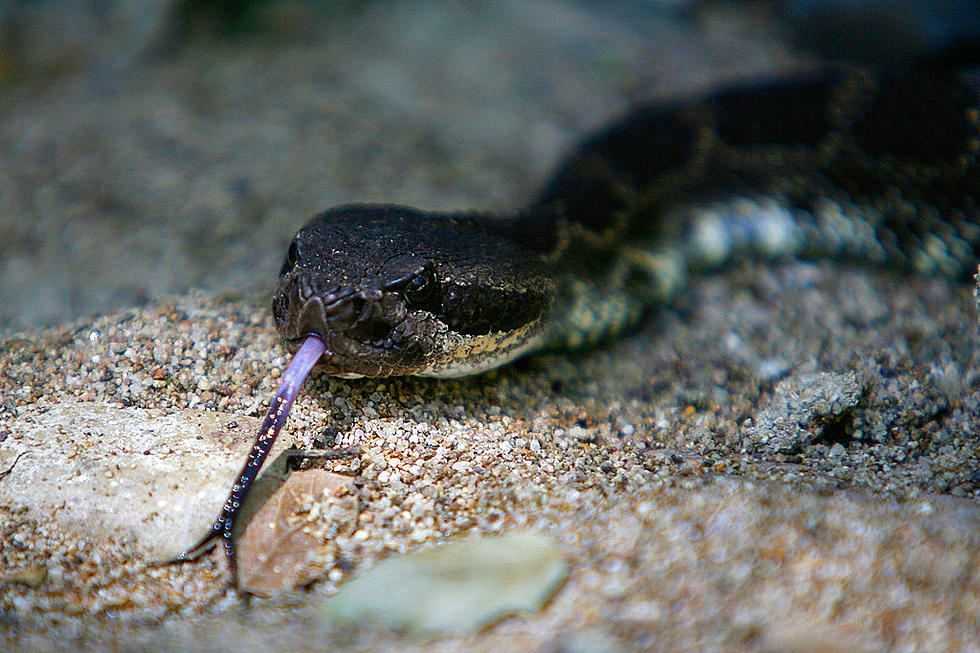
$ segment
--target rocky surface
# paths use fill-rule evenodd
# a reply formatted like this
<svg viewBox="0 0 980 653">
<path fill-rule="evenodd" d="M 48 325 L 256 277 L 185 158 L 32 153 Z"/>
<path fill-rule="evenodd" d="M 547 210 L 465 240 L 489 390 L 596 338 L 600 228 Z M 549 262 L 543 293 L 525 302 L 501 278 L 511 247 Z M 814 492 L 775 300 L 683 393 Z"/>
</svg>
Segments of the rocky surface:
<svg viewBox="0 0 980 653">
<path fill-rule="evenodd" d="M 524 34 L 558 33 L 566 51 L 541 36 L 538 60 L 585 60 L 592 66 L 547 83 L 558 68 L 531 68 L 527 96 L 501 94 L 512 82 L 482 64 L 509 48 L 481 31 L 493 22 L 486 14 L 463 17 L 442 5 L 382 4 L 348 19 L 332 40 L 247 43 L 193 43 L 173 56 L 136 65 L 114 94 L 86 90 L 92 71 L 68 72 L 43 87 L 22 86 L 4 102 L 4 184 L 4 227 L 46 237 L 40 246 L 4 252 L 5 270 L 34 284 L 47 266 L 53 270 L 34 317 L 66 324 L 4 333 L 0 353 L 0 647 L 6 650 L 324 650 L 760 650 L 978 650 L 980 638 L 977 309 L 969 287 L 942 279 L 906 277 L 824 261 L 745 265 L 699 281 L 672 306 L 655 312 L 636 333 L 592 351 L 540 354 L 488 375 L 457 381 L 410 379 L 343 381 L 315 375 L 300 394 L 279 446 L 357 445 L 359 456 L 325 464 L 352 484 L 299 501 L 295 519 L 319 545 L 314 581 L 275 597 L 244 600 L 229 589 L 220 552 L 181 566 L 152 565 L 203 535 L 221 502 L 288 358 L 276 341 L 265 297 L 287 235 L 315 208 L 349 198 L 394 199 L 438 207 L 516 204 L 575 131 L 620 106 L 642 80 L 661 93 L 695 87 L 754 65 L 750 52 L 771 63 L 779 46 L 738 42 L 729 23 L 700 25 L 707 46 L 677 45 L 685 56 L 653 58 L 663 72 L 644 79 L 639 62 L 652 55 L 651 33 L 682 45 L 687 35 L 659 22 L 631 49 L 628 29 L 611 14 L 596 18 L 561 3 L 542 15 L 510 5 Z M 324 625 L 316 611 L 349 578 L 386 557 L 469 536 L 522 531 L 544 532 L 565 553 L 570 577 L 540 614 L 510 618 L 477 633 L 414 639 L 380 628 Z M 115 123 L 124 142 L 169 124 L 169 156 L 152 147 L 119 150 L 102 131 Z M 146 305 L 78 318 L 104 305 L 79 299 L 102 292 L 122 302 L 152 296 Z M 117 226 L 108 218 L 129 188 L 145 195 Z M 16 297 L 36 292 L 5 279 L 4 312 L 21 314 Z M 190 273 L 158 287 L 182 293 L 164 297 L 146 283 L 166 268 Z M 237 173 L 249 180 L 244 198 L 215 199 Z M 436 34 L 472 45 L 435 57 Z M 259 504 L 283 483 L 279 467 L 255 493 Z M 187 229 L 163 244 L 165 214 Z M 467 73 L 440 81 L 424 64 Z M 46 296 L 80 298 L 66 309 L 43 303 Z M 98 249 L 102 263 L 71 268 Z M 201 223 L 222 237 L 201 244 Z M 730 62 L 721 72 L 705 72 L 708 61 Z M 140 242 L 152 246 L 135 261 L 128 258 Z M 413 16 L 423 36 L 403 33 Z M 268 99 L 277 83 L 285 99 Z M 76 279 L 91 268 L 91 286 Z M 344 509 L 344 529 L 331 520 Z M 89 143 L 89 159 L 73 148 Z"/>
<path fill-rule="evenodd" d="M 78 646 L 137 648 L 149 641 L 168 648 L 259 650 L 272 641 L 293 648 L 419 646 L 384 631 L 324 627 L 309 612 L 348 577 L 382 557 L 465 536 L 531 530 L 551 535 L 571 561 L 570 578 L 542 615 L 509 620 L 478 635 L 440 639 L 438 648 L 690 648 L 778 650 L 846 642 L 872 650 L 973 649 L 978 613 L 977 401 L 975 308 L 969 289 L 933 279 L 913 281 L 826 264 L 750 266 L 697 284 L 678 307 L 658 312 L 641 332 L 593 352 L 540 355 L 488 376 L 455 382 L 408 379 L 353 382 L 314 377 L 297 403 L 281 444 L 358 444 L 360 458 L 331 463 L 334 471 L 354 477 L 357 525 L 331 532 L 329 499 L 318 497 L 296 517 L 320 536 L 319 581 L 273 599 L 253 599 L 244 611 L 230 592 L 220 553 L 183 566 L 145 568 L 147 564 L 189 544 L 208 527 L 287 357 L 278 349 L 264 307 L 200 294 L 6 342 L 2 362 L 7 403 L 0 454 L 1 479 L 4 632 L 8 645 L 54 650 L 67 638 Z M 806 433 L 787 454 L 752 446 L 763 424 L 788 424 Z M 819 420 L 797 420 L 804 399 L 786 401 L 789 391 L 813 392 L 821 406 L 847 406 L 831 429 Z M 886 309 L 871 325 L 846 317 L 846 298 L 856 286 Z M 854 379 L 860 379 L 861 397 L 854 405 Z"/>
</svg>

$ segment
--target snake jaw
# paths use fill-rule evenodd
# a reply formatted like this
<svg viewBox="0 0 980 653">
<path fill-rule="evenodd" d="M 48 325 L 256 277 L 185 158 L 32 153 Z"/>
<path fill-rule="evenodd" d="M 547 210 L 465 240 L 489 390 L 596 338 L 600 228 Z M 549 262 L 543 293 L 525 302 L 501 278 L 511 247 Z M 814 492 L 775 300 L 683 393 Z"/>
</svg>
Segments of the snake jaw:
<svg viewBox="0 0 980 653">
<path fill-rule="evenodd" d="M 419 311 L 409 311 L 400 293 L 378 288 L 366 288 L 341 290 L 337 285 L 326 283 L 308 271 L 282 276 L 273 305 L 279 331 L 288 349 L 295 352 L 308 336 L 314 335 L 324 342 L 326 349 L 316 366 L 332 375 L 345 377 L 405 375 L 423 371 L 430 356 L 427 344 L 433 342 L 423 334 L 432 332 L 434 318 Z"/>
</svg>

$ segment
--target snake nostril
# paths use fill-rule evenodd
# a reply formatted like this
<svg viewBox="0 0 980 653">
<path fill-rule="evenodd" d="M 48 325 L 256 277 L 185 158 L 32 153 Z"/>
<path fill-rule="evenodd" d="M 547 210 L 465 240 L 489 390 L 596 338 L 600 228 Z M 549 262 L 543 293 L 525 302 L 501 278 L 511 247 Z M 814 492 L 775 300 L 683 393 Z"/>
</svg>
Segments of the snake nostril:
<svg viewBox="0 0 980 653">
<path fill-rule="evenodd" d="M 360 323 L 350 333 L 350 334 L 364 341 L 371 342 L 382 342 L 386 340 L 391 336 L 392 328 L 390 324 L 383 320 L 375 319 L 371 319 Z"/>
<path fill-rule="evenodd" d="M 349 299 L 349 303 L 353 314 L 358 315 L 362 315 L 366 305 L 366 301 L 363 297 L 355 296 Z"/>
<path fill-rule="evenodd" d="M 372 321 L 369 326 L 369 337 L 375 341 L 382 341 L 386 339 L 390 336 L 392 330 L 390 325 L 386 322 L 380 321 Z"/>
</svg>

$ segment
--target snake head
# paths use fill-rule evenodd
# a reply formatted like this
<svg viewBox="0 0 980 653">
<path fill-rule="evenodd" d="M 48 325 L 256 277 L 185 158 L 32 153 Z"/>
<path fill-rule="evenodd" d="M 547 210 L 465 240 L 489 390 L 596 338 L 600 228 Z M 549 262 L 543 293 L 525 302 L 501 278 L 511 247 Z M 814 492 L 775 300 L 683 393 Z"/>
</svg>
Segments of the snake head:
<svg viewBox="0 0 980 653">
<path fill-rule="evenodd" d="M 460 376 L 502 365 L 538 343 L 550 304 L 553 284 L 538 255 L 494 231 L 491 219 L 426 213 L 405 207 L 385 206 L 344 206 L 320 214 L 299 230 L 289 246 L 273 301 L 274 320 L 285 345 L 294 352 L 308 335 L 315 335 L 327 345 L 318 365 L 330 374 L 346 377 L 407 375 Z"/>
</svg>

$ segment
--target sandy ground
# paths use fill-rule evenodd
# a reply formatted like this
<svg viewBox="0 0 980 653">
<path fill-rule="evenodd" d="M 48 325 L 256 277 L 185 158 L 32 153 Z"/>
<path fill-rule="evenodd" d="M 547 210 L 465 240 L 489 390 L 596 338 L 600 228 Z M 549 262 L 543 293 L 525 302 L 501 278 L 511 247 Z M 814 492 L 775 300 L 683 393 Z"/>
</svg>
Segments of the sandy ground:
<svg viewBox="0 0 980 653">
<path fill-rule="evenodd" d="M 585 125 L 598 124 L 639 96 L 687 92 L 784 61 L 782 46 L 716 19 L 692 26 L 589 11 L 561 3 L 466 12 L 439 4 L 385 3 L 326 21 L 284 11 L 286 41 L 193 43 L 164 58 L 135 56 L 129 64 L 81 66 L 44 82 L 20 81 L 3 101 L 3 305 L 7 329 L 0 351 L 0 648 L 7 650 L 322 650 L 798 650 L 980 650 L 977 313 L 970 288 L 937 278 L 910 278 L 828 262 L 751 263 L 697 282 L 675 305 L 653 313 L 638 332 L 593 351 L 536 355 L 495 373 L 460 381 L 311 379 L 298 401 L 280 443 L 358 445 L 361 456 L 329 467 L 353 477 L 359 512 L 352 528 L 321 541 L 320 581 L 274 598 L 243 600 L 229 590 L 220 554 L 183 566 L 148 568 L 148 563 L 182 550 L 206 529 L 237 470 L 288 357 L 276 342 L 266 296 L 289 233 L 317 208 L 353 199 L 392 200 L 436 208 L 516 206 Z M 567 554 L 571 575 L 542 613 L 510 619 L 479 633 L 419 641 L 377 628 L 324 626 L 310 611 L 348 577 L 385 556 L 468 535 L 520 530 L 544 532 Z"/>
</svg>

